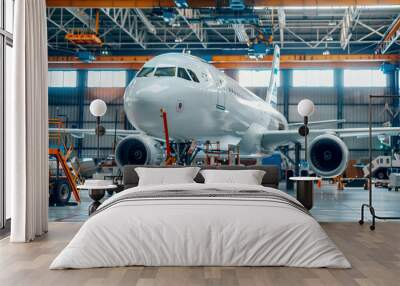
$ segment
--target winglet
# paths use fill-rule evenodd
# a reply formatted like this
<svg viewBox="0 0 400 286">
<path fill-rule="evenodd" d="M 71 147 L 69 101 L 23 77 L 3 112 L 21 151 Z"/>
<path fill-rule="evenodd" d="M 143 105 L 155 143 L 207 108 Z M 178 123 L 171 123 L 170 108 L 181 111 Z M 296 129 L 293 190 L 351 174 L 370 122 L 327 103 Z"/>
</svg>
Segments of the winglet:
<svg viewBox="0 0 400 286">
<path fill-rule="evenodd" d="M 269 85 L 266 96 L 265 101 L 275 107 L 277 106 L 277 79 L 279 75 L 280 63 L 280 49 L 278 45 L 275 45 L 274 50 L 272 65 L 270 80 Z"/>
</svg>

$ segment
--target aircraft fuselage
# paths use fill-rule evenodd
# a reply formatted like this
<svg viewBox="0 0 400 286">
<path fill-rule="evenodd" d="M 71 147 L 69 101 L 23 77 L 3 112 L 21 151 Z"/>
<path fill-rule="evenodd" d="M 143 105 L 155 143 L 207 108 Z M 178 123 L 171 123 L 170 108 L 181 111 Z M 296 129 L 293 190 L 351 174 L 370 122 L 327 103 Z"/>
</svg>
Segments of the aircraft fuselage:
<svg viewBox="0 0 400 286">
<path fill-rule="evenodd" d="M 146 63 L 143 68 L 127 87 L 124 98 L 124 107 L 128 119 L 133 126 L 151 136 L 164 139 L 164 132 L 160 112 L 161 107 L 167 112 L 170 137 L 179 142 L 194 140 L 201 141 L 207 140 L 224 142 L 224 144 L 236 144 L 241 140 L 242 136 L 252 124 L 257 124 L 268 130 L 284 130 L 289 127 L 284 116 L 269 104 L 211 65 L 195 57 L 185 54 L 165 54 L 156 57 Z"/>
</svg>

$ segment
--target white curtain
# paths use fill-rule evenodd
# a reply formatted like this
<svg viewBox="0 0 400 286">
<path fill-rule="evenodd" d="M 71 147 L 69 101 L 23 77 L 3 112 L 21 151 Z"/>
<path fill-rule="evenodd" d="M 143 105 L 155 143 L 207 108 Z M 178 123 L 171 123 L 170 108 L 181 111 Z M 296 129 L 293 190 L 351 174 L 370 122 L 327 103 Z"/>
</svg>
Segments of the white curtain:
<svg viewBox="0 0 400 286">
<path fill-rule="evenodd" d="M 12 78 L 13 92 L 11 98 L 6 98 L 6 164 L 7 168 L 6 181 L 6 187 L 10 188 L 12 204 L 11 211 L 11 233 L 10 242 L 26 242 L 30 241 L 46 232 L 48 228 L 48 113 L 47 76 L 48 70 L 47 55 L 46 0 L 19 0 L 15 2 L 14 35 L 14 68 Z"/>
</svg>

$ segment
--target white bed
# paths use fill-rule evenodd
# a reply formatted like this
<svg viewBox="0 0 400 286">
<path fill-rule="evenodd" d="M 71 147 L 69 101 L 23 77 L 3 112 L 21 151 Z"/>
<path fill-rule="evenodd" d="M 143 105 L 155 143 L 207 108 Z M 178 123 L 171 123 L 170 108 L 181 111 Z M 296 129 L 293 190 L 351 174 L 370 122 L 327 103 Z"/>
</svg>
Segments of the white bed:
<svg viewBox="0 0 400 286">
<path fill-rule="evenodd" d="M 277 266 L 350 268 L 350 264 L 313 217 L 300 207 L 295 199 L 279 190 L 253 185 L 223 184 L 201 184 L 193 183 L 158 186 L 145 186 L 128 189 L 108 199 L 99 207 L 98 211 L 87 220 L 73 239 L 51 264 L 50 269 L 108 267 L 135 265 L 158 266 Z M 165 192 L 176 194 L 172 196 L 164 196 Z M 191 196 L 190 193 L 198 193 L 202 196 Z M 225 196 L 217 195 L 223 193 L 229 194 Z M 237 192 L 239 195 L 229 195 Z"/>
</svg>

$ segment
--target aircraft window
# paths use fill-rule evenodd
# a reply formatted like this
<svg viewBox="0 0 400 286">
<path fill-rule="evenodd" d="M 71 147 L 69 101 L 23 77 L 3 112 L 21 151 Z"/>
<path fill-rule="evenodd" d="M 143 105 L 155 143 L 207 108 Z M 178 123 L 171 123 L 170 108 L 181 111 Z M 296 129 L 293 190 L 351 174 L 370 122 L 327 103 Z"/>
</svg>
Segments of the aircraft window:
<svg viewBox="0 0 400 286">
<path fill-rule="evenodd" d="M 178 77 L 182 78 L 186 80 L 191 81 L 191 79 L 187 72 L 184 68 L 178 68 Z"/>
<path fill-rule="evenodd" d="M 158 77 L 174 77 L 175 75 L 176 68 L 174 67 L 161 67 L 157 68 L 154 75 Z"/>
<path fill-rule="evenodd" d="M 188 71 L 193 81 L 197 82 L 198 84 L 199 82 L 199 80 L 196 75 L 192 70 L 188 69 L 187 71 Z"/>
<path fill-rule="evenodd" d="M 154 70 L 154 67 L 143 67 L 141 71 L 137 74 L 137 77 L 149 77 Z"/>
</svg>

